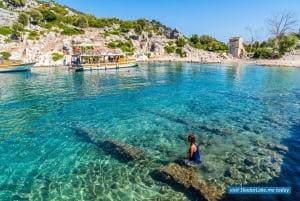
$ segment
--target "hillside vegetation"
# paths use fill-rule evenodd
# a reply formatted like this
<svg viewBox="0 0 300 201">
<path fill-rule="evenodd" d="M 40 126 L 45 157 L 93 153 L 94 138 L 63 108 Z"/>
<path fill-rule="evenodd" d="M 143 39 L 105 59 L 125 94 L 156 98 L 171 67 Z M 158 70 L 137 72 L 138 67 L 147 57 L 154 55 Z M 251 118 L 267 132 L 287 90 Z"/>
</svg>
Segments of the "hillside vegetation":
<svg viewBox="0 0 300 201">
<path fill-rule="evenodd" d="M 4 44 L 2 48 L 3 52 L 9 52 L 14 55 L 25 56 L 41 60 L 41 53 L 50 52 L 53 56 L 53 51 L 57 51 L 63 54 L 71 54 L 72 50 L 71 46 L 83 43 L 100 44 L 103 50 L 110 51 L 125 52 L 127 55 L 152 57 L 162 55 L 176 55 L 179 57 L 195 56 L 199 55 L 198 50 L 204 50 L 210 52 L 219 54 L 228 52 L 227 45 L 208 35 L 200 35 L 194 34 L 189 38 L 181 34 L 179 30 L 168 27 L 155 20 L 148 20 L 143 18 L 131 21 L 123 20 L 116 18 L 98 18 L 93 15 L 83 13 L 67 6 L 58 4 L 54 1 L 47 2 L 32 0 L 0 0 L 0 8 L 7 10 L 7 16 L 17 12 L 17 17 L 12 19 L 12 24 L 4 22 L 0 28 L 0 44 Z M 269 39 L 260 43 L 256 41 L 244 46 L 248 52 L 252 53 L 254 58 L 278 58 L 282 56 L 293 49 L 299 40 L 300 34 L 284 35 L 277 39 L 275 44 L 274 39 Z M 10 44 L 15 43 L 23 46 L 23 52 L 14 53 L 15 49 Z M 32 50 L 36 48 L 40 45 L 39 49 Z M 59 43 L 64 44 L 59 47 Z M 29 46 L 35 44 L 36 46 Z"/>
<path fill-rule="evenodd" d="M 98 39 L 104 41 L 105 47 L 109 49 L 122 51 L 130 55 L 143 54 L 149 56 L 157 54 L 169 54 L 184 57 L 188 54 L 187 49 L 191 50 L 191 48 L 201 49 L 213 52 L 223 52 L 228 50 L 225 44 L 209 36 L 202 36 L 194 35 L 190 38 L 185 37 L 177 30 L 166 26 L 155 20 L 148 20 L 143 18 L 131 21 L 122 20 L 115 18 L 98 18 L 90 14 L 85 14 L 67 6 L 60 5 L 52 1 L 48 2 L 29 0 L 0 0 L 0 7 L 9 10 L 17 10 L 18 16 L 15 22 L 10 26 L 8 25 L 0 27 L 0 34 L 6 43 L 18 41 L 31 40 L 40 40 L 46 33 L 55 32 L 57 37 L 73 36 L 82 36 L 91 30 L 96 30 L 99 34 Z M 80 43 L 80 41 L 72 41 L 72 43 Z"/>
</svg>

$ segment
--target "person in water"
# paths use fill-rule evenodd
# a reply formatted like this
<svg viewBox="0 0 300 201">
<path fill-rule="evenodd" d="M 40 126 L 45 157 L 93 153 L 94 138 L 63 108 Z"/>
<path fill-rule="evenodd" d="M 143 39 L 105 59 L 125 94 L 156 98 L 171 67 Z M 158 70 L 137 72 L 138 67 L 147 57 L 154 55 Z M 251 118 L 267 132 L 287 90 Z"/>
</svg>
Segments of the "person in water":
<svg viewBox="0 0 300 201">
<path fill-rule="evenodd" d="M 190 166 L 195 166 L 199 165 L 202 161 L 201 160 L 199 147 L 197 143 L 196 142 L 196 137 L 193 135 L 191 133 L 188 137 L 188 142 L 190 143 L 190 147 L 188 151 L 188 154 L 185 158 L 184 156 L 185 162 L 186 164 Z"/>
</svg>

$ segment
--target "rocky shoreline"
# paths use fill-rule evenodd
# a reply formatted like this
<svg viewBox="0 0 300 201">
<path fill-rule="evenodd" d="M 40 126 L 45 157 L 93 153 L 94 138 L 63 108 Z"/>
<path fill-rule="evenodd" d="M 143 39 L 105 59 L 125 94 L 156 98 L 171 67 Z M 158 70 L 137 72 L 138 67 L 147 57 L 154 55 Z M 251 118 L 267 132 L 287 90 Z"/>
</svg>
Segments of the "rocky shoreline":
<svg viewBox="0 0 300 201">
<path fill-rule="evenodd" d="M 196 58 L 184 58 L 165 56 L 166 57 L 152 58 L 145 60 L 141 60 L 137 59 L 138 62 L 143 63 L 147 63 L 152 62 L 150 63 L 159 62 L 184 62 L 193 63 L 214 64 L 223 64 L 236 66 L 240 66 L 248 64 L 263 66 L 267 66 L 272 67 L 272 66 L 281 67 L 293 67 L 300 68 L 300 60 L 288 60 L 276 59 L 272 60 L 264 59 L 213 59 L 203 60 Z M 59 65 L 57 62 L 51 65 L 47 64 L 38 63 L 34 66 L 35 68 L 40 67 L 61 67 L 63 62 L 62 60 Z"/>
<path fill-rule="evenodd" d="M 228 59 L 219 59 L 221 58 L 216 59 L 212 59 L 210 58 L 205 60 L 193 57 L 189 58 L 187 57 L 183 58 L 167 56 L 163 56 L 163 57 L 152 58 L 147 61 L 154 62 L 181 62 L 202 63 L 208 63 L 215 64 L 217 63 L 230 65 L 239 66 L 246 64 L 251 64 L 256 65 L 267 66 L 288 67 L 296 67 L 300 68 L 300 59 L 297 58 L 289 60 L 283 59 L 238 59 L 234 58 Z"/>
<path fill-rule="evenodd" d="M 53 32 L 45 33 L 40 36 L 39 40 L 30 40 L 27 36 L 21 41 L 14 41 L 10 43 L 5 43 L 5 37 L 0 36 L 0 47 L 3 52 L 11 52 L 11 59 L 21 59 L 27 62 L 37 62 L 35 66 L 36 67 L 62 66 L 64 58 L 66 58 L 67 63 L 71 63 L 72 47 L 73 44 L 87 44 L 100 46 L 102 50 L 106 52 L 120 53 L 123 51 L 119 49 L 111 49 L 107 48 L 107 44 L 111 41 L 121 40 L 125 40 L 124 36 L 99 37 L 100 31 L 104 32 L 104 30 L 92 29 L 87 29 L 85 34 L 77 36 L 66 36 Z M 217 53 L 193 48 L 188 45 L 183 46 L 183 50 L 186 54 L 186 57 L 181 57 L 177 54 L 173 53 L 169 54 L 165 52 L 164 47 L 168 41 L 173 41 L 173 39 L 167 39 L 166 37 L 156 36 L 149 38 L 146 33 L 142 33 L 136 40 L 132 39 L 133 47 L 135 50 L 131 57 L 134 58 L 139 62 L 184 62 L 207 63 L 219 63 L 237 66 L 248 64 L 270 66 L 300 67 L 300 50 L 298 49 L 286 55 L 281 59 L 241 59 L 233 58 L 225 53 Z M 62 59 L 54 61 L 52 55 L 56 53 L 62 55 L 63 55 Z M 126 37 L 129 37 L 135 34 L 134 32 L 129 32 Z"/>
</svg>

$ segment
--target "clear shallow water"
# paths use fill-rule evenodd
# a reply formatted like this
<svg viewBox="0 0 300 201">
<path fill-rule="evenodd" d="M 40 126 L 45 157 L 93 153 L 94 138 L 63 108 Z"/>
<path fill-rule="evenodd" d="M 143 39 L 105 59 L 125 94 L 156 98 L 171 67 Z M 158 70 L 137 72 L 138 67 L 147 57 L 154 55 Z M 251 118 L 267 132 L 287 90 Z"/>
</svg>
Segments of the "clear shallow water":
<svg viewBox="0 0 300 201">
<path fill-rule="evenodd" d="M 191 133 L 196 134 L 200 147 L 203 163 L 196 171 L 200 179 L 224 191 L 229 186 L 237 185 L 266 186 L 292 186 L 292 196 L 259 196 L 258 199 L 285 200 L 297 200 L 300 196 L 299 140 L 300 124 L 300 69 L 290 68 L 211 65 L 185 63 L 179 64 L 159 63 L 153 64 L 140 64 L 139 68 L 106 71 L 74 73 L 64 69 L 54 68 L 35 68 L 32 72 L 0 74 L 0 200 L 197 200 L 155 180 L 150 176 L 151 172 L 159 167 L 182 158 L 188 148 L 186 136 Z M 98 140 L 113 139 L 142 149 L 147 156 L 142 164 L 136 161 L 124 161 L 121 157 L 102 148 L 92 141 L 85 138 L 85 133 Z M 240 199 L 237 195 L 227 199 Z"/>
</svg>

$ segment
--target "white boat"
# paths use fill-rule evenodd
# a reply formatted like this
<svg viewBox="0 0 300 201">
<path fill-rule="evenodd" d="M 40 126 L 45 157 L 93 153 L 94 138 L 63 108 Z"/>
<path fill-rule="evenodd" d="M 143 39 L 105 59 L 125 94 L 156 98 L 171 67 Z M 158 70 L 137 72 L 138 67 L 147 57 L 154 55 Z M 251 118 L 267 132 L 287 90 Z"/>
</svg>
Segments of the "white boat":
<svg viewBox="0 0 300 201">
<path fill-rule="evenodd" d="M 23 62 L 19 60 L 15 60 L 17 61 L 0 61 L 0 73 L 7 72 L 11 72 L 26 71 L 30 71 L 32 67 L 33 67 L 36 62 L 26 63 Z"/>
<path fill-rule="evenodd" d="M 77 71 L 88 70 L 100 70 L 113 69 L 126 68 L 133 67 L 138 65 L 135 59 L 128 58 L 124 55 L 126 54 L 110 53 L 104 53 L 102 52 L 107 52 L 94 45 L 90 44 L 88 45 L 78 45 L 73 47 L 74 51 L 74 53 L 71 58 L 71 65 L 70 69 L 73 69 Z"/>
<path fill-rule="evenodd" d="M 113 69 L 126 68 L 133 67 L 138 65 L 135 59 L 130 59 L 125 57 L 125 55 L 121 54 L 73 54 L 71 60 L 72 66 L 69 68 L 77 71 L 84 70 L 100 70 Z"/>
</svg>

